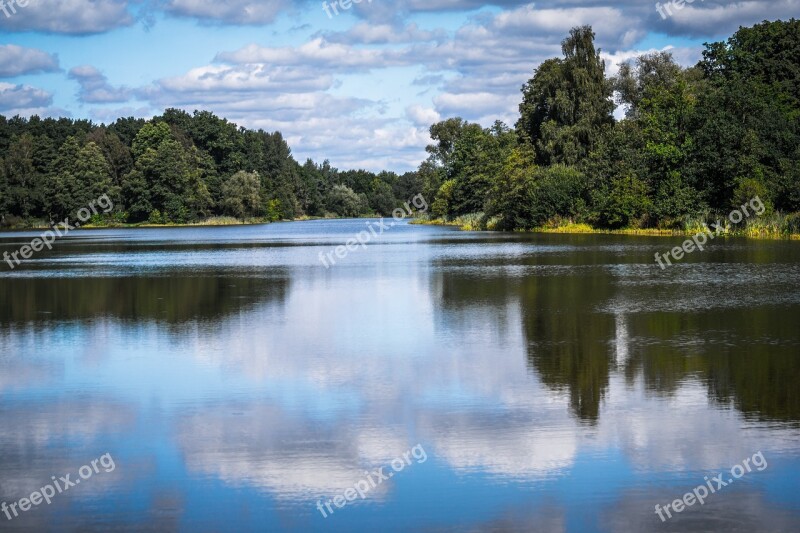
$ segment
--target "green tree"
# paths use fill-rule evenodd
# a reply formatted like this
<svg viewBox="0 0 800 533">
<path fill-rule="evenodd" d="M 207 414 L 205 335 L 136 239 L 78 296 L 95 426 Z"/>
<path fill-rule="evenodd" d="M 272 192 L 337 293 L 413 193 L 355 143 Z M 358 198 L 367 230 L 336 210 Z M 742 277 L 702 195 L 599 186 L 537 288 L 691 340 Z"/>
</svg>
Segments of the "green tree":
<svg viewBox="0 0 800 533">
<path fill-rule="evenodd" d="M 457 181 L 453 179 L 445 181 L 440 187 L 431 206 L 431 215 L 436 218 L 447 218 L 453 216 L 453 202 L 454 190 L 457 185 Z"/>
<path fill-rule="evenodd" d="M 651 209 L 651 201 L 647 194 L 647 185 L 634 175 L 615 177 L 607 187 L 594 190 L 594 203 L 599 207 L 596 222 L 599 226 L 614 229 L 632 226 L 641 226 L 641 220 Z"/>
<path fill-rule="evenodd" d="M 515 126 L 520 138 L 536 147 L 537 163 L 543 165 L 556 163 L 575 164 L 587 155 L 604 129 L 613 124 L 612 84 L 604 76 L 605 65 L 594 45 L 595 34 L 589 26 L 572 28 L 569 35 L 562 43 L 563 59 L 551 59 L 542 63 L 533 76 L 522 88 L 523 100 L 520 106 L 520 118 Z"/>
<path fill-rule="evenodd" d="M 348 187 L 344 185 L 335 185 L 330 192 L 326 202 L 328 210 L 340 216 L 349 217 L 357 217 L 367 212 L 369 207 L 364 198 Z"/>
<path fill-rule="evenodd" d="M 10 214 L 23 218 L 27 218 L 40 215 L 44 197 L 44 184 L 41 174 L 37 172 L 34 163 L 34 139 L 31 134 L 25 133 L 11 141 L 5 160 L 5 170 L 8 200 Z"/>
<path fill-rule="evenodd" d="M 225 182 L 222 188 L 224 200 L 223 206 L 225 213 L 240 219 L 248 218 L 258 216 L 263 211 L 261 201 L 261 181 L 258 174 L 240 171 L 235 174 Z"/>
<path fill-rule="evenodd" d="M 133 153 L 136 159 L 134 169 L 125 179 L 123 185 L 123 193 L 128 200 L 128 209 L 132 221 L 140 221 L 148 219 L 151 211 L 158 210 L 166 221 L 181 223 L 196 218 L 197 213 L 192 213 L 190 200 L 192 193 L 189 186 L 195 183 L 193 170 L 190 165 L 190 159 L 181 144 L 175 139 L 166 123 L 147 123 L 140 131 L 133 143 Z"/>
<path fill-rule="evenodd" d="M 371 184 L 370 191 L 367 196 L 368 198 L 370 209 L 374 212 L 381 215 L 386 216 L 390 215 L 392 211 L 398 204 L 397 200 L 395 199 L 391 185 L 376 177 Z"/>
</svg>

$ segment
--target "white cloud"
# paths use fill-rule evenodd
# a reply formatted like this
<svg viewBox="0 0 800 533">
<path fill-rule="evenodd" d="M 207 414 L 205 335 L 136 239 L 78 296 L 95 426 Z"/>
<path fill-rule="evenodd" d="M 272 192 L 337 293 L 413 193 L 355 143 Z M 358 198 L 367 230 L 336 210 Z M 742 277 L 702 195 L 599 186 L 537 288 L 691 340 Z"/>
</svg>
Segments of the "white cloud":
<svg viewBox="0 0 800 533">
<path fill-rule="evenodd" d="M 54 54 L 50 54 L 42 50 L 31 48 L 27 48 L 17 45 L 10 44 L 6 45 L 0 45 L 0 77 L 13 77 L 21 75 L 58 71 L 59 67 L 58 57 Z"/>
<path fill-rule="evenodd" d="M 167 13 L 175 16 L 196 18 L 202 21 L 236 25 L 260 25 L 272 23 L 277 16 L 291 5 L 287 0 L 224 0 L 170 0 L 164 8 Z"/>
<path fill-rule="evenodd" d="M 128 0 L 33 0 L 25 7 L 16 7 L 17 12 L 9 16 L 0 16 L 0 29 L 7 31 L 34 31 L 38 32 L 79 35 L 102 33 L 112 29 L 131 25 L 134 20 L 128 10 Z"/>
<path fill-rule="evenodd" d="M 683 9 L 671 8 L 672 15 L 663 20 L 658 15 L 658 21 L 662 23 L 661 30 L 674 35 L 702 36 L 715 35 L 727 35 L 733 33 L 741 26 L 749 26 L 765 20 L 787 19 L 800 13 L 800 0 L 749 0 L 751 1 L 733 2 L 709 1 L 702 4 L 685 3 Z"/>
<path fill-rule="evenodd" d="M 48 106 L 52 103 L 53 99 L 51 94 L 41 89 L 26 85 L 17 85 L 0 82 L 0 112 L 6 112 L 18 110 L 23 110 L 35 108 L 44 108 Z"/>
<path fill-rule="evenodd" d="M 420 127 L 427 127 L 441 120 L 441 115 L 435 110 L 416 104 L 406 108 L 406 115 L 412 123 Z"/>
<path fill-rule="evenodd" d="M 106 76 L 92 66 L 88 65 L 85 65 L 73 68 L 69 71 L 69 78 L 77 81 L 80 86 L 80 90 L 78 96 L 79 101 L 86 103 L 114 103 L 125 102 L 130 99 L 131 93 L 129 89 L 122 87 L 114 87 L 109 84 Z"/>
<path fill-rule="evenodd" d="M 401 57 L 399 53 L 391 49 L 377 50 L 356 48 L 352 46 L 336 43 L 330 43 L 321 37 L 317 37 L 297 47 L 264 47 L 252 44 L 234 52 L 227 52 L 218 54 L 216 61 L 238 64 L 263 63 L 295 67 L 302 66 L 307 67 L 311 66 L 328 71 L 334 71 L 344 73 L 403 64 L 408 64 L 407 59 Z"/>
<path fill-rule="evenodd" d="M 423 42 L 437 40 L 444 40 L 448 33 L 443 30 L 435 30 L 431 31 L 421 30 L 415 22 L 404 26 L 396 26 L 389 24 L 372 24 L 365 22 L 359 22 L 345 32 L 335 32 L 324 34 L 325 39 L 333 43 L 366 44 L 377 44 Z"/>
</svg>

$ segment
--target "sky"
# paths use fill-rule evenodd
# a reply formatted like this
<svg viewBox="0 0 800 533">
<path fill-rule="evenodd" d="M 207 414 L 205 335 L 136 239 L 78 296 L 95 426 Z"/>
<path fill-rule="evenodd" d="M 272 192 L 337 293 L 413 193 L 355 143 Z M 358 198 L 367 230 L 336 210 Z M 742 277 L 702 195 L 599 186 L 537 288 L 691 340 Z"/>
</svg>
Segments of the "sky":
<svg viewBox="0 0 800 533">
<path fill-rule="evenodd" d="M 646 52 L 669 49 L 680 64 L 690 66 L 700 59 L 704 43 L 726 39 L 740 26 L 800 16 L 800 0 L 686 0 L 680 8 L 674 3 L 626 0 L 545 0 L 533 3 L 511 0 L 365 0 L 335 4 L 328 1 L 239 0 L 0 0 L 0 114 L 7 116 L 63 116 L 109 123 L 121 116 L 152 117 L 167 108 L 211 111 L 243 127 L 282 132 L 297 159 L 329 160 L 335 168 L 408 171 L 424 160 L 430 124 L 455 115 L 488 126 L 499 119 L 513 126 L 521 99 L 520 88 L 544 59 L 560 56 L 560 42 L 573 26 L 591 24 L 611 76 L 621 63 Z"/>
</svg>

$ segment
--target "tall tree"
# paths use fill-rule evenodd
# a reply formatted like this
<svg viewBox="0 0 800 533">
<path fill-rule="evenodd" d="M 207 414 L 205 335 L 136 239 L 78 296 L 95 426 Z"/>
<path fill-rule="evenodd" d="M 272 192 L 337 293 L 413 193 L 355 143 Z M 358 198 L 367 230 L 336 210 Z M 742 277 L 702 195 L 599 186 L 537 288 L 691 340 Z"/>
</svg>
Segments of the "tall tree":
<svg viewBox="0 0 800 533">
<path fill-rule="evenodd" d="M 591 150 L 602 131 L 613 123 L 612 85 L 605 77 L 605 65 L 594 45 L 595 35 L 590 26 L 572 28 L 569 36 L 562 43 L 563 59 L 553 59 L 543 62 L 534 75 L 523 87 L 523 100 L 520 106 L 520 118 L 516 126 L 520 138 L 535 145 L 537 163 L 545 165 L 556 163 L 575 164 Z"/>
<path fill-rule="evenodd" d="M 44 185 L 42 177 L 36 170 L 34 160 L 35 156 L 34 149 L 35 144 L 33 136 L 28 133 L 24 134 L 12 140 L 5 158 L 5 170 L 7 185 L 8 202 L 10 206 L 10 213 L 19 217 L 25 218 L 40 215 L 44 197 Z"/>
</svg>

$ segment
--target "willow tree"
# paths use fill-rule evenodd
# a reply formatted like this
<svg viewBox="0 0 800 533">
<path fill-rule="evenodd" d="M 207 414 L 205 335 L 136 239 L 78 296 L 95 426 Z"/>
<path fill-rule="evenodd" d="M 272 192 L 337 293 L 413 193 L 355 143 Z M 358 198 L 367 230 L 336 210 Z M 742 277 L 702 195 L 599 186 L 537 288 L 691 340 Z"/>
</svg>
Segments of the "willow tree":
<svg viewBox="0 0 800 533">
<path fill-rule="evenodd" d="M 563 58 L 550 59 L 542 63 L 522 89 L 524 99 L 520 105 L 520 118 L 516 125 L 517 132 L 523 141 L 531 143 L 536 148 L 536 163 L 543 165 L 559 163 L 575 164 L 586 156 L 605 127 L 613 124 L 612 84 L 605 77 L 605 65 L 594 45 L 595 35 L 590 26 L 574 27 L 562 44 Z"/>
</svg>

